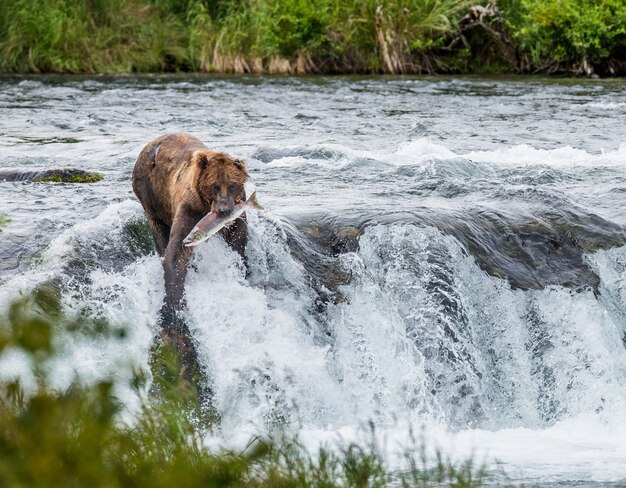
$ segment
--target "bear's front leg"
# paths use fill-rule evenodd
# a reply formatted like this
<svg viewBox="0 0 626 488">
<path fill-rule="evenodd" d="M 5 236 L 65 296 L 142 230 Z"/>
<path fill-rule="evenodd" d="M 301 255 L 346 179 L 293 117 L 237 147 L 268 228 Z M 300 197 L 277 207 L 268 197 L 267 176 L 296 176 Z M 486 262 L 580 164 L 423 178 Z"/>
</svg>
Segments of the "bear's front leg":
<svg viewBox="0 0 626 488">
<path fill-rule="evenodd" d="M 193 214 L 186 207 L 181 207 L 176 213 L 171 229 L 169 241 L 164 256 L 163 261 L 165 285 L 165 298 L 163 319 L 166 321 L 161 325 L 167 330 L 168 328 L 175 327 L 180 320 L 177 316 L 184 306 L 184 284 L 186 276 L 188 262 L 191 255 L 192 249 L 187 247 L 183 247 L 183 240 L 191 230 L 195 224 L 196 220 Z M 174 323 L 166 323 L 171 320 Z"/>
<path fill-rule="evenodd" d="M 180 354 L 183 370 L 179 373 L 188 383 L 197 389 L 201 405 L 205 404 L 212 396 L 211 389 L 207 386 L 207 382 L 198 358 L 197 352 L 187 325 L 181 316 L 181 312 L 185 306 L 184 295 L 184 285 L 187 269 L 187 265 L 192 252 L 191 248 L 183 247 L 182 242 L 196 223 L 197 218 L 189 209 L 181 208 L 176 214 L 171 230 L 170 237 L 163 261 L 166 296 L 161 312 L 162 339 L 176 350 Z"/>
</svg>

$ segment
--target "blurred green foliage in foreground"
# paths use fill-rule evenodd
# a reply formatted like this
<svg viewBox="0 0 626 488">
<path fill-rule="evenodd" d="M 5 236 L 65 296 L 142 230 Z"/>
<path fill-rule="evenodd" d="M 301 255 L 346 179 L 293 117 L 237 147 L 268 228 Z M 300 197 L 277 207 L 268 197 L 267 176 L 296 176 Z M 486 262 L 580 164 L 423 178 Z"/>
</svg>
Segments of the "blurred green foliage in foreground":
<svg viewBox="0 0 626 488">
<path fill-rule="evenodd" d="M 65 316 L 56 299 L 41 291 L 15 304 L 0 316 L 0 356 L 12 349 L 28 357 L 37 385 L 26 389 L 17 378 L 0 380 L 0 486 L 5 488 L 22 487 L 172 487 L 325 487 L 438 486 L 463 488 L 483 486 L 487 478 L 483 470 L 475 468 L 470 461 L 456 466 L 440 458 L 434 468 L 425 469 L 419 449 L 406 454 L 408 470 L 398 473 L 389 471 L 375 445 L 322 448 L 311 455 L 299 442 L 281 437 L 277 440 L 253 439 L 243 451 L 212 450 L 204 446 L 203 440 L 212 427 L 199 420 L 188 389 L 181 389 L 165 375 L 152 381 L 161 382 L 158 395 L 143 401 L 142 408 L 130 422 L 122 422 L 120 415 L 123 407 L 114 395 L 115 385 L 110 379 L 87 385 L 77 381 L 69 388 L 61 391 L 51 388 L 50 368 L 46 364 L 57 355 L 57 339 L 72 334 L 110 334 L 109 340 L 125 340 L 120 330 L 107 329 L 106 324 L 83 318 L 70 318 Z M 175 354 L 161 352 L 161 363 L 168 364 L 171 372 L 179 370 Z M 148 374 L 136 373 L 132 382 L 137 391 L 145 391 Z"/>
<path fill-rule="evenodd" d="M 102 73 L 179 71 L 285 73 L 433 73 L 536 72 L 609 75 L 626 74 L 626 0 L 208 0 L 5 0 L 0 3 L 0 72 Z"/>
</svg>

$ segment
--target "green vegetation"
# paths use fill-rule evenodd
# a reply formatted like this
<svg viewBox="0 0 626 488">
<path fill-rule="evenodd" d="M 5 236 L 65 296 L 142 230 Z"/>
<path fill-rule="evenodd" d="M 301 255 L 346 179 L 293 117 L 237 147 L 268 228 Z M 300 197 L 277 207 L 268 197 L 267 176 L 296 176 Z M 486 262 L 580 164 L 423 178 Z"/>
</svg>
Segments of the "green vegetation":
<svg viewBox="0 0 626 488">
<path fill-rule="evenodd" d="M 157 394 L 147 401 L 131 423 L 124 423 L 118 418 L 123 407 L 114 395 L 115 385 L 110 379 L 86 386 L 77 381 L 66 391 L 52 389 L 48 362 L 55 357 L 59 335 L 75 334 L 106 335 L 111 340 L 124 341 L 123 329 L 111 329 L 104 322 L 65 316 L 54 295 L 42 289 L 29 298 L 16 303 L 0 317 L 0 355 L 11 349 L 20 351 L 29 358 L 37 385 L 25 390 L 18 379 L 0 380 L 0 486 L 7 488 L 60 486 L 67 487 L 197 487 L 381 487 L 385 486 L 470 488 L 483 486 L 489 479 L 485 471 L 474 467 L 471 462 L 454 465 L 440 457 L 434 468 L 424 468 L 423 454 L 407 453 L 408 470 L 398 473 L 390 472 L 374 442 L 365 447 L 351 445 L 334 449 L 322 448 L 312 455 L 296 440 L 281 437 L 274 439 L 253 439 L 243 451 L 211 450 L 203 446 L 203 436 L 212 426 L 198 419 L 198 409 L 193 390 L 182 388 L 174 373 L 180 369 L 174 354 L 160 350 L 159 371 L 169 368 L 169 373 L 153 374 L 153 382 L 158 383 Z M 147 375 L 138 371 L 131 382 L 136 391 L 145 391 Z"/>
<path fill-rule="evenodd" d="M 580 73 L 591 74 L 595 68 L 606 74 L 626 73 L 626 0 L 604 0 L 600 1 L 578 0 L 523 0 L 522 4 L 525 12 L 525 21 L 516 35 L 530 57 L 533 65 L 543 65 L 543 69 L 558 70 L 562 65 L 571 67 Z"/>
<path fill-rule="evenodd" d="M 291 73 L 366 73 L 537 72 L 626 74 L 626 0 L 372 0 L 11 0 L 0 2 L 0 72 L 22 72 L 100 73 L 180 71 Z"/>
<path fill-rule="evenodd" d="M 165 2 L 151 2 L 115 0 L 13 0 L 0 3 L 0 69 L 5 71 L 28 72 L 110 72 L 157 71 L 189 67 L 188 31 L 183 18 L 169 11 L 167 5 L 158 5 Z"/>
<path fill-rule="evenodd" d="M 33 179 L 32 182 L 52 182 L 75 183 L 91 183 L 101 181 L 104 177 L 101 173 L 95 172 L 69 172 L 60 172 Z"/>
</svg>

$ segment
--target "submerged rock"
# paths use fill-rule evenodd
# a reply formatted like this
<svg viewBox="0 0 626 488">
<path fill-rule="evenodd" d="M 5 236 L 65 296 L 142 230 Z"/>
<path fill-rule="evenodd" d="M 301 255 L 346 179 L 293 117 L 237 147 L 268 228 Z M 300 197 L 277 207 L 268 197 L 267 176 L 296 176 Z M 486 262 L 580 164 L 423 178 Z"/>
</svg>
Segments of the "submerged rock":
<svg viewBox="0 0 626 488">
<path fill-rule="evenodd" d="M 513 289 L 540 289 L 554 285 L 567 287 L 575 290 L 592 289 L 597 292 L 600 282 L 599 278 L 585 258 L 586 253 L 626 245 L 626 229 L 593 214 L 582 215 L 569 212 L 557 213 L 552 212 L 535 217 L 513 218 L 495 213 L 481 213 L 463 216 L 449 216 L 417 215 L 387 218 L 383 217 L 375 221 L 355 222 L 336 222 L 332 219 L 317 219 L 298 225 L 302 233 L 314 245 L 308 248 L 309 254 L 314 247 L 317 260 L 316 266 L 307 265 L 306 252 L 296 248 L 296 256 L 303 261 L 308 271 L 322 282 L 326 288 L 334 291 L 349 279 L 344 272 L 333 271 L 338 265 L 335 257 L 343 253 L 358 251 L 360 236 L 367 226 L 396 222 L 436 228 L 448 235 L 454 236 L 473 257 L 480 268 L 490 275 L 508 280 Z M 319 266 L 319 255 L 324 255 L 325 266 Z M 301 242 L 298 247 L 308 247 Z"/>
<path fill-rule="evenodd" d="M 74 168 L 58 168 L 56 169 L 32 170 L 14 170 L 0 171 L 0 181 L 21 181 L 44 182 L 81 183 L 91 183 L 101 181 L 104 177 L 101 173 L 95 172 L 91 172 Z"/>
<path fill-rule="evenodd" d="M 600 283 L 600 279 L 585 258 L 585 254 L 626 244 L 626 230 L 593 214 L 556 213 L 552 212 L 533 218 L 516 221 L 497 214 L 483 215 L 450 225 L 448 231 L 460 241 L 484 271 L 491 275 L 507 279 L 513 289 L 541 289 L 553 285 L 563 286 L 576 290 L 590 288 L 597 292 Z"/>
</svg>

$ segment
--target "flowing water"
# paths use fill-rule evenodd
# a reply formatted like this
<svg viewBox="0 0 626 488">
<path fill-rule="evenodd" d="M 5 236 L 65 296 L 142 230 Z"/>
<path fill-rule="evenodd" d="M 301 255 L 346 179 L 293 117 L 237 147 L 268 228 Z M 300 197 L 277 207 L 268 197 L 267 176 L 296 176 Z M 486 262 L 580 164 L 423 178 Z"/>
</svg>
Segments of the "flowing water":
<svg viewBox="0 0 626 488">
<path fill-rule="evenodd" d="M 53 367 L 55 384 L 66 387 L 77 375 L 87 381 L 111 375 L 125 380 L 129 363 L 146 367 L 163 291 L 161 268 L 140 205 L 131 191 L 131 169 L 142 146 L 162 133 L 187 130 L 214 147 L 246 158 L 252 178 L 248 190 L 256 189 L 266 211 L 249 214 L 248 280 L 238 256 L 219 237 L 197 247 L 186 285 L 188 322 L 215 391 L 214 403 L 222 416 L 221 434 L 228 442 L 279 426 L 298 429 L 305 443 L 362 439 L 372 424 L 390 454 L 419 439 L 460 460 L 470 455 L 493 466 L 497 459 L 511 478 L 545 486 L 602 486 L 626 482 L 626 82 L 621 81 L 553 80 L 526 78 L 230 78 L 156 77 L 72 77 L 0 78 L 0 169 L 72 166 L 104 173 L 105 180 L 96 184 L 0 183 L 0 210 L 13 220 L 0 234 L 0 306 L 44 284 L 58 290 L 68 313 L 87 313 L 128 327 L 128 340 L 67 337 Z M 19 354 L 3 357 L 0 375 L 33 383 Z M 130 390 L 118 391 L 131 410 L 136 401 Z"/>
</svg>

